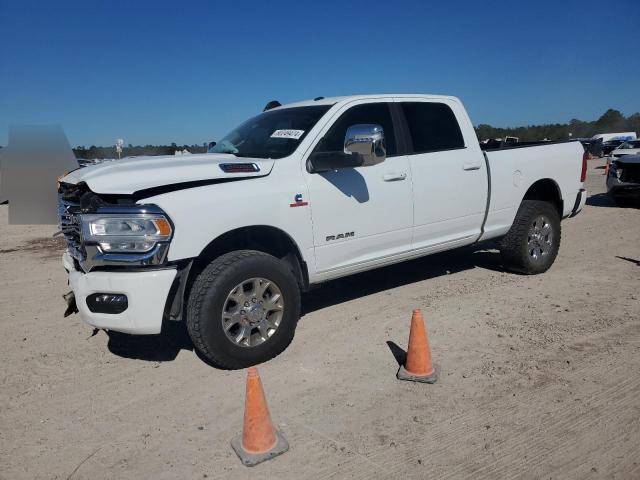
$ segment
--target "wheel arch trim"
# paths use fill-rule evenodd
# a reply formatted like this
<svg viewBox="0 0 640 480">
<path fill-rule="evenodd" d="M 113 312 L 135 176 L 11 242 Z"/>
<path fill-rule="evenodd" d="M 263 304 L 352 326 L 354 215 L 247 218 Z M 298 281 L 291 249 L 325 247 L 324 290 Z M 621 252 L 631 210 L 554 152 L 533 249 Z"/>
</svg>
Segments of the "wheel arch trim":
<svg viewBox="0 0 640 480">
<path fill-rule="evenodd" d="M 564 217 L 563 210 L 564 212 L 564 202 L 561 189 L 556 180 L 547 177 L 545 178 L 538 179 L 529 185 L 522 198 L 520 203 L 525 200 L 532 200 L 553 201 L 556 205 L 560 218 Z"/>
</svg>

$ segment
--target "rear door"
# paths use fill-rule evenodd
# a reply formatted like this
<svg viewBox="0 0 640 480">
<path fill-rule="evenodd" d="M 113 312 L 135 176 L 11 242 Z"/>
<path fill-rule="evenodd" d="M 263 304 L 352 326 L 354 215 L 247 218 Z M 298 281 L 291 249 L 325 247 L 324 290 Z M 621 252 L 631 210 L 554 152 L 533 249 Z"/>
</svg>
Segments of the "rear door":
<svg viewBox="0 0 640 480">
<path fill-rule="evenodd" d="M 410 140 L 408 159 L 411 167 L 414 197 L 414 226 L 412 248 L 416 250 L 453 244 L 461 245 L 474 242 L 479 237 L 487 203 L 488 187 L 486 165 L 472 126 L 462 106 L 453 100 L 445 99 L 434 100 L 413 98 L 396 100 L 404 117 Z"/>
<path fill-rule="evenodd" d="M 387 148 L 387 159 L 375 166 L 343 168 L 323 173 L 306 173 L 310 197 L 317 273 L 321 276 L 327 278 L 348 272 L 362 270 L 386 258 L 411 251 L 413 212 L 411 185 L 411 173 L 407 156 L 399 154 L 399 139 L 392 120 L 391 109 L 394 100 L 388 98 L 362 100 L 348 104 L 336 115 L 336 120 L 326 126 L 313 150 L 320 152 L 334 152 L 338 155 L 343 153 L 346 130 L 349 126 L 357 124 L 377 124 L 383 126 Z"/>
</svg>

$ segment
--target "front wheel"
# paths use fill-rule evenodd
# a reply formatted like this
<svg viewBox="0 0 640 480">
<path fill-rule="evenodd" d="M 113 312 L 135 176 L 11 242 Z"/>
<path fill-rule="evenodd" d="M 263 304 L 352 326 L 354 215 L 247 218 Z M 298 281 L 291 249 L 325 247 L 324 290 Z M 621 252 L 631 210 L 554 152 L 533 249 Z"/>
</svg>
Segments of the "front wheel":
<svg viewBox="0 0 640 480">
<path fill-rule="evenodd" d="M 554 205 L 549 202 L 533 200 L 523 200 L 519 208 L 512 226 L 500 243 L 500 250 L 504 266 L 509 270 L 525 274 L 536 274 L 544 272 L 553 264 L 558 253 L 561 236 L 560 217 Z"/>
<path fill-rule="evenodd" d="M 243 368 L 269 360 L 283 351 L 292 340 L 300 313 L 300 290 L 294 275 L 285 263 L 270 255 L 257 251 L 243 250 L 225 254 L 211 262 L 197 277 L 190 292 L 187 310 L 187 329 L 196 348 L 206 359 L 216 366 L 229 369 Z"/>
</svg>

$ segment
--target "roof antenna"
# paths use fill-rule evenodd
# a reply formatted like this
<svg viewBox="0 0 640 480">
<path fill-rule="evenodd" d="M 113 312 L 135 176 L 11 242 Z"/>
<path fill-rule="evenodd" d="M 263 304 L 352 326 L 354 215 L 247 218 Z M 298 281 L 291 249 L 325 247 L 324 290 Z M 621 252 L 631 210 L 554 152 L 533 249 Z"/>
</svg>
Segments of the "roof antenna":
<svg viewBox="0 0 640 480">
<path fill-rule="evenodd" d="M 321 96 L 317 96 L 319 97 L 314 98 L 314 101 L 318 101 L 323 99 L 326 97 Z"/>
<path fill-rule="evenodd" d="M 268 102 L 265 107 L 264 106 L 263 112 L 277 107 L 281 106 L 281 103 L 276 100 L 271 100 L 273 101 Z"/>
</svg>

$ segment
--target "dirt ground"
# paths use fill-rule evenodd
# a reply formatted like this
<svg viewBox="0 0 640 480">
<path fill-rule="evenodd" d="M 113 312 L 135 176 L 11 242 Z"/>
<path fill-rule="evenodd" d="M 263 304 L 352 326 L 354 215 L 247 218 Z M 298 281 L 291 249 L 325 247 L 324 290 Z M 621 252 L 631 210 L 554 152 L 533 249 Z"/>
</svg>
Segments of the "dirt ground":
<svg viewBox="0 0 640 480">
<path fill-rule="evenodd" d="M 0 479 L 107 479 L 276 478 L 283 479 L 460 478 L 491 479 L 506 478 L 639 479 L 640 475 L 640 209 L 614 207 L 603 193 L 602 161 L 593 160 L 589 170 L 590 202 L 578 217 L 563 222 L 562 244 L 556 264 L 545 275 L 526 277 L 503 272 L 496 250 L 471 248 L 430 257 L 332 282 L 306 295 L 297 334 L 288 351 L 259 368 L 273 418 L 292 445 L 288 453 L 251 469 L 243 467 L 228 443 L 242 428 L 245 372 L 215 370 L 198 358 L 179 323 L 155 338 L 96 333 L 75 315 L 64 320 L 62 294 L 68 290 L 60 258 L 61 242 L 48 238 L 56 227 L 7 226 L 7 206 L 0 208 Z M 443 371 L 435 386 L 396 381 L 397 360 L 406 346 L 411 310 L 420 307 L 425 313 L 434 358 Z"/>
</svg>

